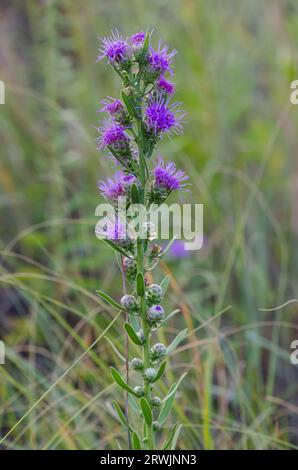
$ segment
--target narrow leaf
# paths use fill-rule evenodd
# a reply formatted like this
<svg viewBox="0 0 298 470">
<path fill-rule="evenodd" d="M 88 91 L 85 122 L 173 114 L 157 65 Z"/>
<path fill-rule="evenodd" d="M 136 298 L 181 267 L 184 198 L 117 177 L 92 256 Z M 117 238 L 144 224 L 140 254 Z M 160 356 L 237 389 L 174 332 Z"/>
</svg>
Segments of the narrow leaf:
<svg viewBox="0 0 298 470">
<path fill-rule="evenodd" d="M 142 344 L 140 340 L 132 326 L 128 323 L 125 323 L 124 327 L 129 337 L 136 345 L 141 346 Z"/>
<path fill-rule="evenodd" d="M 171 387 L 169 394 L 167 395 L 163 401 L 163 403 L 158 419 L 158 423 L 162 425 L 165 421 L 169 414 L 173 405 L 176 393 L 179 386 L 181 382 L 187 373 L 183 374 L 179 381 Z"/>
<path fill-rule="evenodd" d="M 189 329 L 184 329 L 186 330 L 181 331 L 175 338 L 172 342 L 167 348 L 167 354 L 169 354 L 183 341 L 187 334 L 188 330 Z"/>
<path fill-rule="evenodd" d="M 140 405 L 144 418 L 145 421 L 148 426 L 151 426 L 153 421 L 153 417 L 151 408 L 147 400 L 143 397 L 141 397 L 140 401 Z"/>
<path fill-rule="evenodd" d="M 141 54 L 141 60 L 145 60 L 143 59 L 146 57 L 149 47 L 150 36 L 149 32 L 146 36 L 143 46 Z"/>
<path fill-rule="evenodd" d="M 136 185 L 137 184 L 132 184 L 130 192 L 131 194 L 131 199 L 134 204 L 138 204 L 140 202 L 139 191 Z"/>
<path fill-rule="evenodd" d="M 121 93 L 121 97 L 124 103 L 129 114 L 133 117 L 138 118 L 138 114 L 136 108 L 132 99 L 123 91 Z"/>
<path fill-rule="evenodd" d="M 160 378 L 163 374 L 165 370 L 166 366 L 166 362 L 167 361 L 163 362 L 159 368 L 158 372 L 157 372 L 156 376 L 152 382 L 152 383 L 155 382 L 160 379 Z"/>
<path fill-rule="evenodd" d="M 177 441 L 182 425 L 178 423 L 176 423 L 172 429 L 169 437 L 165 442 L 162 447 L 162 450 L 175 450 L 176 445 Z"/>
<path fill-rule="evenodd" d="M 166 275 L 162 280 L 160 284 L 161 287 L 163 292 L 163 296 L 165 294 L 171 281 L 171 277 L 168 275 Z"/>
<path fill-rule="evenodd" d="M 121 375 L 117 370 L 112 367 L 109 369 L 111 370 L 111 374 L 115 382 L 122 388 L 126 391 L 130 393 L 135 396 L 137 396 L 137 395 L 131 387 L 126 383 Z"/>
<path fill-rule="evenodd" d="M 109 338 L 108 336 L 104 336 L 105 339 L 107 340 L 111 347 L 114 351 L 117 356 L 124 362 L 126 362 L 126 360 L 124 356 L 120 353 L 114 344 Z"/>
<path fill-rule="evenodd" d="M 143 297 L 145 294 L 145 287 L 143 274 L 140 272 L 138 272 L 137 275 L 136 280 L 137 292 L 139 296 Z"/>
<path fill-rule="evenodd" d="M 182 311 L 180 309 L 176 309 L 171 312 L 170 313 L 164 320 L 165 321 L 161 322 L 157 329 L 158 329 L 162 326 L 175 315 L 180 312 Z"/>
<path fill-rule="evenodd" d="M 123 311 L 125 311 L 125 309 L 118 303 L 114 300 L 107 294 L 104 292 L 100 290 L 96 290 L 96 293 L 104 300 L 109 304 Z"/>
<path fill-rule="evenodd" d="M 142 448 L 140 440 L 138 434 L 135 432 L 133 432 L 132 436 L 132 440 L 133 450 L 142 450 Z"/>
<path fill-rule="evenodd" d="M 130 427 L 124 414 L 121 408 L 117 402 L 116 401 L 112 401 L 113 406 L 116 412 L 121 423 L 131 431 L 132 431 L 131 427 Z"/>
<path fill-rule="evenodd" d="M 116 251 L 123 255 L 125 257 L 127 257 L 131 259 L 135 259 L 127 253 L 115 244 L 109 240 L 102 238 L 104 239 L 100 239 L 114 249 Z"/>
</svg>

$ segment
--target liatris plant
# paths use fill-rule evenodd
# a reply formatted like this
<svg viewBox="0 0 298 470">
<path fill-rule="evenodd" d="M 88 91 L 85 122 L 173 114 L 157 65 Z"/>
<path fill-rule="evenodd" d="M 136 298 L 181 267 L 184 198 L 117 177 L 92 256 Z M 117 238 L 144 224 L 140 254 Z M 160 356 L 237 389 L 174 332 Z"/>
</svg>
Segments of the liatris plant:
<svg viewBox="0 0 298 470">
<path fill-rule="evenodd" d="M 120 304 L 103 292 L 97 291 L 104 300 L 126 313 L 125 331 L 127 336 L 139 349 L 139 356 L 126 361 L 131 369 L 137 373 L 138 383 L 133 389 L 128 382 L 128 374 L 125 380 L 115 368 L 111 368 L 112 378 L 127 394 L 127 404 L 135 416 L 130 420 L 128 414 L 128 406 L 123 410 L 117 402 L 112 403 L 120 421 L 128 430 L 128 440 L 133 449 L 155 449 L 160 447 L 156 442 L 161 435 L 160 431 L 173 406 L 176 392 L 182 378 L 170 388 L 165 397 L 158 397 L 153 392 L 155 385 L 165 372 L 168 357 L 186 335 L 186 330 L 180 332 L 168 347 L 153 339 L 157 331 L 176 311 L 172 312 L 166 316 L 161 304 L 169 282 L 168 276 L 159 284 L 148 284 L 148 274 L 165 254 L 171 243 L 164 249 L 154 243 L 150 222 L 146 219 L 145 230 L 132 237 L 119 213 L 119 198 L 126 198 L 126 209 L 135 204 L 141 204 L 147 212 L 151 203 L 159 205 L 164 202 L 173 191 L 185 189 L 187 177 L 183 171 L 177 169 L 173 162 L 165 163 L 161 156 L 151 169 L 150 161 L 157 144 L 165 134 L 181 133 L 183 116 L 179 103 L 171 103 L 171 98 L 176 88 L 165 76 L 173 74 L 172 64 L 176 51 L 169 51 L 168 47 L 159 45 L 156 51 L 150 44 L 150 35 L 140 32 L 125 40 L 116 31 L 110 36 L 103 39 L 98 60 L 105 59 L 122 81 L 121 99 L 108 98 L 102 101 L 100 111 L 108 113 L 108 119 L 98 128 L 99 136 L 97 140 L 99 150 L 107 150 L 118 167 L 114 176 L 98 183 L 98 187 L 105 199 L 113 205 L 117 216 L 104 222 L 96 231 L 120 256 L 126 286 L 131 286 L 131 293 L 123 295 Z M 166 449 L 175 448 L 181 426 L 178 423 L 171 428 L 161 448 Z M 139 414 L 143 423 L 136 429 Z"/>
</svg>

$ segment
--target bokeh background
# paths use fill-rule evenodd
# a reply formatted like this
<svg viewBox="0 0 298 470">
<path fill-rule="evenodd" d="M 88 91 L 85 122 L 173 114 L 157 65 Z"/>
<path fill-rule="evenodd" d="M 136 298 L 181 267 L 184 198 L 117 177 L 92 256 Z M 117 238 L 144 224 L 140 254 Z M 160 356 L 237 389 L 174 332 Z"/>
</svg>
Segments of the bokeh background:
<svg viewBox="0 0 298 470">
<path fill-rule="evenodd" d="M 285 449 L 298 447 L 298 367 L 290 363 L 291 341 L 298 338 L 297 303 L 292 302 L 281 308 L 269 310 L 297 297 L 298 171 L 298 108 L 290 103 L 290 82 L 298 77 L 298 3 L 294 0 L 150 0 L 59 0 L 0 0 L 0 78 L 6 85 L 6 104 L 0 106 L 0 260 L 0 339 L 6 343 L 6 364 L 0 367 L 0 441 L 3 449 L 107 449 L 126 448 L 126 435 L 110 407 L 113 397 L 123 404 L 121 393 L 113 385 L 107 365 L 124 368 L 114 348 L 124 354 L 123 318 L 101 302 L 94 292 L 98 287 L 119 299 L 122 290 L 120 273 L 113 253 L 94 237 L 94 209 L 100 200 L 95 181 L 111 171 L 109 160 L 95 151 L 98 99 L 119 93 L 119 81 L 103 63 L 95 64 L 99 37 L 116 27 L 125 35 L 154 27 L 156 44 L 159 37 L 178 50 L 175 67 L 178 99 L 183 102 L 187 115 L 184 136 L 164 141 L 159 149 L 164 156 L 172 159 L 191 176 L 192 192 L 185 199 L 205 204 L 204 248 L 189 255 L 176 247 L 154 277 L 157 282 L 166 274 L 172 276 L 165 309 L 181 308 L 164 331 L 168 342 L 181 328 L 189 327 L 189 335 L 170 360 L 161 396 L 186 368 L 189 374 L 182 384 L 168 428 L 179 419 L 183 426 L 178 445 L 179 449 Z"/>
</svg>

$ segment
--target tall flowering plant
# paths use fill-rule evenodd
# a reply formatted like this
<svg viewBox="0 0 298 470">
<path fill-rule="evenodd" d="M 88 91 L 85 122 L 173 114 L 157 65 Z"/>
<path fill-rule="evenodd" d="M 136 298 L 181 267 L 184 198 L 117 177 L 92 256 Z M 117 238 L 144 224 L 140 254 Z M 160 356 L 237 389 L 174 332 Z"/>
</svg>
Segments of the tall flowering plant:
<svg viewBox="0 0 298 470">
<path fill-rule="evenodd" d="M 168 357 L 186 335 L 186 330 L 181 331 L 169 346 L 153 341 L 157 331 L 176 311 L 172 312 L 166 316 L 162 303 L 169 280 L 166 276 L 160 284 L 149 284 L 149 274 L 168 250 L 153 242 L 152 227 L 146 218 L 141 230 L 132 236 L 120 216 L 118 200 L 125 198 L 127 208 L 134 204 L 142 205 L 147 215 L 150 204 L 160 206 L 173 191 L 185 189 L 188 177 L 182 170 L 178 170 L 173 162 L 165 162 L 161 157 L 150 167 L 150 163 L 155 147 L 165 134 L 181 133 L 183 117 L 179 104 L 171 101 L 176 86 L 166 77 L 173 74 L 172 64 L 176 52 L 160 44 L 156 50 L 150 45 L 150 34 L 139 32 L 126 39 L 114 31 L 111 36 L 102 39 L 98 61 L 105 59 L 120 79 L 123 87 L 120 99 L 109 97 L 101 102 L 100 112 L 104 112 L 109 116 L 98 129 L 99 135 L 97 139 L 98 150 L 106 150 L 115 162 L 116 171 L 113 177 L 98 182 L 98 188 L 105 199 L 114 207 L 116 216 L 105 221 L 96 231 L 120 256 L 126 285 L 131 286 L 131 293 L 124 295 L 119 303 L 102 291 L 96 291 L 105 301 L 126 313 L 125 332 L 128 339 L 138 347 L 140 352 L 138 356 L 127 360 L 127 364 L 137 375 L 138 384 L 133 388 L 115 368 L 111 368 L 112 379 L 127 393 L 127 402 L 135 419 L 129 419 L 127 406 L 124 411 L 117 402 L 113 402 L 116 414 L 128 432 L 128 445 L 135 449 L 174 449 L 181 427 L 178 422 L 171 428 L 162 445 L 155 444 L 161 435 L 160 431 L 172 408 L 177 390 L 182 378 L 170 388 L 166 396 L 161 398 L 153 393 L 155 385 L 165 372 Z M 136 427 L 140 415 L 143 426 Z"/>
</svg>

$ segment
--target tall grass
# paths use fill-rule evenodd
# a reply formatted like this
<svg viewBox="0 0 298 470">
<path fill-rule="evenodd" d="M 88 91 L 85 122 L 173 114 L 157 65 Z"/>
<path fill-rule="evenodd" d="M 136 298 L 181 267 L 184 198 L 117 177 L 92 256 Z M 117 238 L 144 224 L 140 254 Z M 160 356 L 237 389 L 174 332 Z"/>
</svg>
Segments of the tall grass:
<svg viewBox="0 0 298 470">
<path fill-rule="evenodd" d="M 295 1 L 271 1 L 167 0 L 159 1 L 127 0 L 75 2 L 68 0 L 41 2 L 2 2 L 0 19 L 1 79 L 6 83 L 6 104 L 0 107 L 1 165 L 0 177 L 1 237 L 0 307 L 1 339 L 6 343 L 6 364 L 0 367 L 0 443 L 5 449 L 111 449 L 125 446 L 126 438 L 111 408 L 111 400 L 116 394 L 106 364 L 124 367 L 107 338 L 111 338 L 121 354 L 125 353 L 124 338 L 119 335 L 124 318 L 116 316 L 94 293 L 97 288 L 111 292 L 117 299 L 121 294 L 121 281 L 113 255 L 94 235 L 94 210 L 99 200 L 95 181 L 109 170 L 95 151 L 96 99 L 117 90 L 105 68 L 95 65 L 97 38 L 116 26 L 125 34 L 150 27 L 179 50 L 176 63 L 177 90 L 188 116 L 183 138 L 163 141 L 162 151 L 173 159 L 191 175 L 193 196 L 184 196 L 184 200 L 204 203 L 205 248 L 187 257 L 162 264 L 156 282 L 166 273 L 171 276 L 169 305 L 175 304 L 183 310 L 168 324 L 166 333 L 174 336 L 179 328 L 189 327 L 188 338 L 172 358 L 167 374 L 169 384 L 187 367 L 190 372 L 179 393 L 175 413 L 183 425 L 179 445 L 180 449 L 284 449 L 298 446 L 297 421 L 297 368 L 290 363 L 290 341 L 298 337 L 296 302 L 274 311 L 265 311 L 297 296 L 297 129 L 298 109 L 289 102 L 290 82 L 297 77 L 298 8 Z"/>
</svg>

